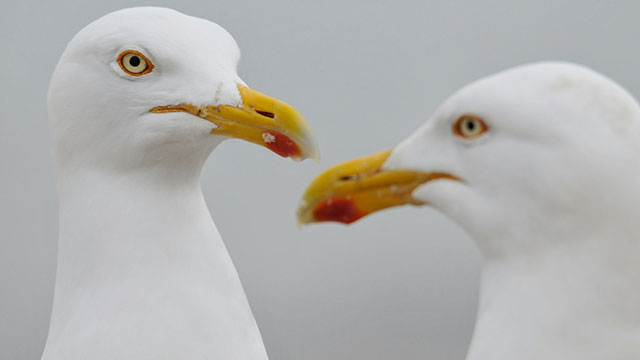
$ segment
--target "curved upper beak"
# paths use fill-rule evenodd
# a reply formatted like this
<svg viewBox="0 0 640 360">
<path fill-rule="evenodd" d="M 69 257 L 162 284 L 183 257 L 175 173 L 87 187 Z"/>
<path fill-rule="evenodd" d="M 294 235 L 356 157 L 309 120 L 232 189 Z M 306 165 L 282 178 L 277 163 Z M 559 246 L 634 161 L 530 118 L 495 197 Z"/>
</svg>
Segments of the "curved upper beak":
<svg viewBox="0 0 640 360">
<path fill-rule="evenodd" d="M 149 111 L 156 113 L 173 112 L 187 112 L 212 122 L 218 126 L 210 133 L 224 136 L 242 139 L 263 146 L 284 157 L 290 157 L 295 160 L 303 160 L 309 158 L 319 161 L 319 153 L 317 144 L 308 124 L 296 109 L 281 101 L 268 96 L 242 85 L 238 85 L 238 90 L 243 102 L 238 106 L 225 105 L 209 106 L 197 106 L 189 104 L 183 104 L 155 107 Z"/>
<path fill-rule="evenodd" d="M 409 170 L 383 170 L 383 165 L 392 151 L 387 150 L 340 164 L 330 168 L 314 179 L 305 192 L 298 210 L 297 215 L 299 224 L 306 224 L 316 222 L 333 221 L 350 224 L 369 214 L 386 208 L 408 204 L 423 205 L 423 203 L 412 196 L 413 191 L 419 186 L 429 181 L 444 178 L 454 180 L 459 180 L 454 176 L 446 173 L 434 172 L 421 172 Z"/>
</svg>

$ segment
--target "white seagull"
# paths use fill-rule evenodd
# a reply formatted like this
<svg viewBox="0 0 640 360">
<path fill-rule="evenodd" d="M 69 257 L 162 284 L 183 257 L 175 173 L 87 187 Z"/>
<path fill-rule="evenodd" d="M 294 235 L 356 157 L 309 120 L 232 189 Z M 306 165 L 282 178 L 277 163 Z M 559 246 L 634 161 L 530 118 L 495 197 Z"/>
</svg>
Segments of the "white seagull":
<svg viewBox="0 0 640 360">
<path fill-rule="evenodd" d="M 42 360 L 140 360 L 144 359 L 193 360 L 267 359 L 263 342 L 235 269 L 207 209 L 199 183 L 201 169 L 210 152 L 225 138 L 234 137 L 260 144 L 281 155 L 299 160 L 317 156 L 316 146 L 306 122 L 294 108 L 248 88 L 235 72 L 240 53 L 232 36 L 216 24 L 163 8 L 134 8 L 114 12 L 88 25 L 70 41 L 54 72 L 48 96 L 50 128 L 60 206 L 57 276 L 50 328 Z"/>
<path fill-rule="evenodd" d="M 338 221 L 349 223 L 377 210 L 403 204 L 429 204 L 456 221 L 475 241 L 483 257 L 483 270 L 477 321 L 467 360 L 640 360 L 640 234 L 637 224 L 640 218 L 640 107 L 631 95 L 613 81 L 582 66 L 551 62 L 520 66 L 477 81 L 463 88 L 443 103 L 420 129 L 395 148 L 333 167 L 317 178 L 308 188 L 298 213 L 300 222 Z"/>
</svg>

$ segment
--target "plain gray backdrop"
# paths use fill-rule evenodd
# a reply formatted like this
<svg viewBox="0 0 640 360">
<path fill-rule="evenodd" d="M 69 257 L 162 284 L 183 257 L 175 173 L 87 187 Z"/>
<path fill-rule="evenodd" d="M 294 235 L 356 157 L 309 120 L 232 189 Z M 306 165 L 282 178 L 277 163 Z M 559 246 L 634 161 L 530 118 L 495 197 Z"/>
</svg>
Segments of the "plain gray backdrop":
<svg viewBox="0 0 640 360">
<path fill-rule="evenodd" d="M 310 180 L 329 165 L 393 146 L 422 124 L 440 102 L 461 86 L 477 78 L 518 64 L 541 60 L 568 60 L 588 65 L 612 77 L 635 94 L 640 94 L 640 3 L 633 1 L 288 1 L 192 0 L 158 1 L 2 1 L 0 8 L 0 114 L 0 360 L 39 359 L 47 333 L 55 275 L 57 231 L 57 206 L 50 159 L 45 97 L 50 75 L 67 42 L 86 24 L 114 10 L 139 5 L 159 5 L 217 22 L 235 37 L 243 53 L 239 73 L 251 87 L 291 103 L 307 118 L 321 145 L 322 161 L 298 163 L 282 159 L 260 147 L 239 141 L 227 141 L 214 152 L 204 169 L 202 185 L 211 213 L 236 265 L 272 360 L 358 359 L 463 359 L 471 336 L 476 309 L 480 258 L 472 242 L 456 225 L 432 209 L 407 207 L 379 213 L 349 227 L 332 224 L 297 229 L 294 215 L 297 201 Z"/>
</svg>

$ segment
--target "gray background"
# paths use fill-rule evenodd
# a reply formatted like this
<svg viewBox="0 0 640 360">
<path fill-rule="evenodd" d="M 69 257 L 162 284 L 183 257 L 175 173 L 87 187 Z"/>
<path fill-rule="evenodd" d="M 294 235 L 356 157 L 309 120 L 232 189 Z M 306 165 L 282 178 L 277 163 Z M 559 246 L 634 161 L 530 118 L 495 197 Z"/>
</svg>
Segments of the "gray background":
<svg viewBox="0 0 640 360">
<path fill-rule="evenodd" d="M 427 119 L 435 106 L 456 89 L 474 79 L 517 64 L 544 59 L 562 59 L 586 64 L 616 79 L 635 94 L 640 94 L 640 23 L 638 19 L 640 4 L 632 1 L 392 1 L 288 1 L 190 0 L 129 2 L 121 0 L 95 2 L 68 0 L 34 2 L 2 0 L 0 7 L 0 125 L 0 359 L 39 359 L 46 337 L 53 290 L 56 256 L 57 210 L 49 151 L 45 96 L 51 72 L 67 41 L 86 24 L 113 10 L 138 5 L 162 5 L 217 22 L 233 34 L 243 53 L 239 73 L 251 87 L 289 102 L 304 114 L 319 139 L 323 158 L 320 166 L 310 161 L 299 164 L 278 158 L 264 149 L 239 141 L 228 141 L 216 150 L 203 171 L 203 188 L 214 219 L 235 262 L 272 359 L 464 359 L 475 316 L 480 259 L 471 240 L 451 222 L 431 209 L 403 208 L 376 214 L 350 227 L 328 224 L 297 230 L 293 213 L 300 195 L 313 176 L 331 164 L 395 145 Z"/>
</svg>

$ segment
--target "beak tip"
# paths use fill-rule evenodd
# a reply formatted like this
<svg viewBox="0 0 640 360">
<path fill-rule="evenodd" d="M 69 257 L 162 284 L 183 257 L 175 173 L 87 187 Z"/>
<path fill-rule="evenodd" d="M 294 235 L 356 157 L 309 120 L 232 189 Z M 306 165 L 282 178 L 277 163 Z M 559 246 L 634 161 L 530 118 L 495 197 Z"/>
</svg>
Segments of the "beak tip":
<svg viewBox="0 0 640 360">
<path fill-rule="evenodd" d="M 312 216 L 304 199 L 303 199 L 298 206 L 296 213 L 297 226 L 300 231 L 304 226 L 305 226 L 313 222 L 313 220 Z"/>
<path fill-rule="evenodd" d="M 308 135 L 306 136 L 304 148 L 307 150 L 304 158 L 308 158 L 314 160 L 314 162 L 319 163 L 320 161 L 320 152 L 318 144 L 314 136 L 312 135 L 310 129 Z"/>
<path fill-rule="evenodd" d="M 317 146 L 306 146 L 301 144 L 297 146 L 303 151 L 297 154 L 293 154 L 287 155 L 292 159 L 297 162 L 301 162 L 307 159 L 311 159 L 318 164 L 320 161 L 320 155 Z"/>
<path fill-rule="evenodd" d="M 315 163 L 319 164 L 320 162 L 320 155 L 318 151 L 315 151 L 313 155 L 310 158 L 314 160 Z"/>
</svg>

